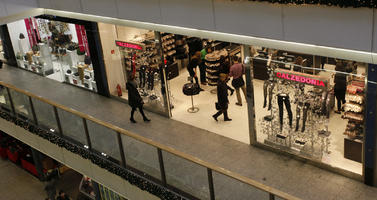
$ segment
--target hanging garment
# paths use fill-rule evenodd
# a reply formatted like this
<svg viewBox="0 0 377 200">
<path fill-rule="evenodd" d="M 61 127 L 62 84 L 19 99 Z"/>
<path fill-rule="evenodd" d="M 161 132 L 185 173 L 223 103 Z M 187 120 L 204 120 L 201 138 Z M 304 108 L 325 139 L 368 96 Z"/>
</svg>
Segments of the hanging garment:
<svg viewBox="0 0 377 200">
<path fill-rule="evenodd" d="M 274 86 L 274 82 L 269 80 L 266 80 L 264 83 L 263 90 L 264 98 L 264 102 L 263 107 L 264 109 L 267 105 L 267 97 L 268 95 L 268 99 L 269 103 L 268 106 L 268 110 L 271 110 L 272 98 Z"/>
<path fill-rule="evenodd" d="M 143 88 L 145 87 L 146 77 L 146 72 L 147 66 L 143 65 L 139 68 L 139 88 Z"/>
<path fill-rule="evenodd" d="M 306 102 L 298 102 L 298 104 L 296 108 L 296 127 L 295 131 L 298 131 L 299 127 L 299 123 L 301 118 L 301 110 L 302 112 L 303 123 L 302 127 L 301 132 L 303 132 L 305 131 L 305 127 L 307 118 L 307 114 L 310 107 L 310 103 Z"/>
<path fill-rule="evenodd" d="M 287 112 L 288 112 L 289 122 L 290 127 L 292 127 L 292 114 L 290 102 L 289 97 L 287 94 L 279 94 L 277 95 L 278 101 L 279 110 L 280 126 L 280 130 L 282 130 L 283 124 L 283 119 L 284 115 L 283 104 L 284 102 Z"/>
</svg>

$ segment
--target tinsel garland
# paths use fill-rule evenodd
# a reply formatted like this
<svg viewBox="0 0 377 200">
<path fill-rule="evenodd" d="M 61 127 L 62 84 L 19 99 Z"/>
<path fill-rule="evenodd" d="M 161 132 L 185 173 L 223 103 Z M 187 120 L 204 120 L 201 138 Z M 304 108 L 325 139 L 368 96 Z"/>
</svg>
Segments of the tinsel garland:
<svg viewBox="0 0 377 200">
<path fill-rule="evenodd" d="M 142 177 L 128 170 L 85 148 L 77 145 L 47 130 L 38 127 L 27 121 L 22 120 L 15 117 L 4 111 L 0 111 L 0 117 L 19 126 L 40 137 L 71 152 L 80 155 L 83 159 L 88 159 L 94 164 L 108 171 L 121 177 L 127 181 L 131 184 L 136 186 L 142 190 L 148 191 L 150 193 L 164 200 L 183 200 L 186 199 L 172 192 L 164 187 L 149 181 Z"/>
<path fill-rule="evenodd" d="M 314 5 L 319 5 L 334 6 L 343 7 L 341 8 L 348 7 L 358 8 L 362 7 L 373 8 L 377 8 L 377 0 L 247 0 L 249 1 L 266 2 L 273 3 L 286 4 L 301 5 L 305 4 Z"/>
</svg>

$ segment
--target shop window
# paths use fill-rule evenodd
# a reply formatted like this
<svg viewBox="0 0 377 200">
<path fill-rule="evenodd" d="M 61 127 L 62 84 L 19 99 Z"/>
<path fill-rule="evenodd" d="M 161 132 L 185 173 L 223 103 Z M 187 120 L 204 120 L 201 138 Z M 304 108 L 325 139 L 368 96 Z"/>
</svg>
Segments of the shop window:
<svg viewBox="0 0 377 200">
<path fill-rule="evenodd" d="M 99 28 L 103 50 L 108 82 L 111 95 L 117 97 L 121 100 L 129 100 L 127 85 L 127 81 L 133 83 L 140 95 L 144 103 L 144 107 L 148 108 L 159 113 L 165 113 L 164 88 L 163 62 L 161 61 L 162 53 L 161 48 L 159 44 L 158 35 L 153 31 L 128 27 L 99 23 Z M 131 81 L 131 76 L 133 80 Z"/>
<path fill-rule="evenodd" d="M 255 109 L 255 121 L 257 141 L 283 150 L 353 172 L 362 175 L 362 148 L 364 128 L 365 90 L 365 80 L 367 65 L 363 63 L 313 56 L 311 61 L 305 58 L 311 56 L 276 51 L 259 51 L 253 61 L 253 78 Z"/>
<path fill-rule="evenodd" d="M 8 24 L 8 28 L 16 58 L 18 67 L 25 69 L 57 81 L 74 85 L 95 91 L 97 90 L 92 63 L 90 58 L 89 45 L 87 39 L 85 27 L 81 25 L 66 23 L 44 19 L 28 18 L 23 20 L 18 21 Z"/>
</svg>

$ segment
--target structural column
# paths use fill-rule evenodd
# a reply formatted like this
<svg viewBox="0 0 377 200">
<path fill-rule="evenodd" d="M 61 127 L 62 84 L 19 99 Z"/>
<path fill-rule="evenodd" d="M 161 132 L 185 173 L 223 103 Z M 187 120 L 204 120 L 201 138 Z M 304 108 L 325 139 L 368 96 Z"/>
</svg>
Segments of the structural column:
<svg viewBox="0 0 377 200">
<path fill-rule="evenodd" d="M 367 92 L 366 96 L 367 98 L 366 103 L 365 126 L 364 159 L 364 180 L 365 184 L 370 185 L 377 185 L 377 175 L 375 171 L 377 163 L 377 159 L 375 158 L 376 154 L 376 143 L 377 143 L 376 139 L 377 127 L 376 108 L 377 100 L 376 102 L 377 96 L 377 65 L 373 64 L 369 64 L 368 69 L 367 88 Z"/>
</svg>

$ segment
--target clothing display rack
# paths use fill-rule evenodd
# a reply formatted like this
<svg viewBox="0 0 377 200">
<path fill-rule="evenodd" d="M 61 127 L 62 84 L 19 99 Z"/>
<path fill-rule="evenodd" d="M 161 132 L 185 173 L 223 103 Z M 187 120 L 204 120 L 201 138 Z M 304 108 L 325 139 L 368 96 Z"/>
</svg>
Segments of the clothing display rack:
<svg viewBox="0 0 377 200">
<path fill-rule="evenodd" d="M 348 159 L 353 160 L 357 162 L 362 162 L 362 152 L 363 134 L 364 126 L 363 128 L 364 116 L 364 112 L 363 108 L 364 108 L 365 99 L 364 95 L 365 87 L 364 78 L 352 77 L 347 87 L 346 94 L 346 99 L 347 103 L 344 104 L 344 114 L 342 117 L 348 120 L 344 135 L 348 136 L 344 139 L 344 157 Z"/>
<path fill-rule="evenodd" d="M 207 67 L 206 69 L 207 75 L 207 79 L 208 85 L 213 86 L 217 86 L 217 84 L 219 77 L 219 70 L 221 65 L 220 60 L 221 56 L 228 56 L 228 52 L 224 49 L 223 49 L 219 51 L 218 50 L 214 51 L 213 52 L 206 55 L 205 59 L 205 63 Z"/>
</svg>

